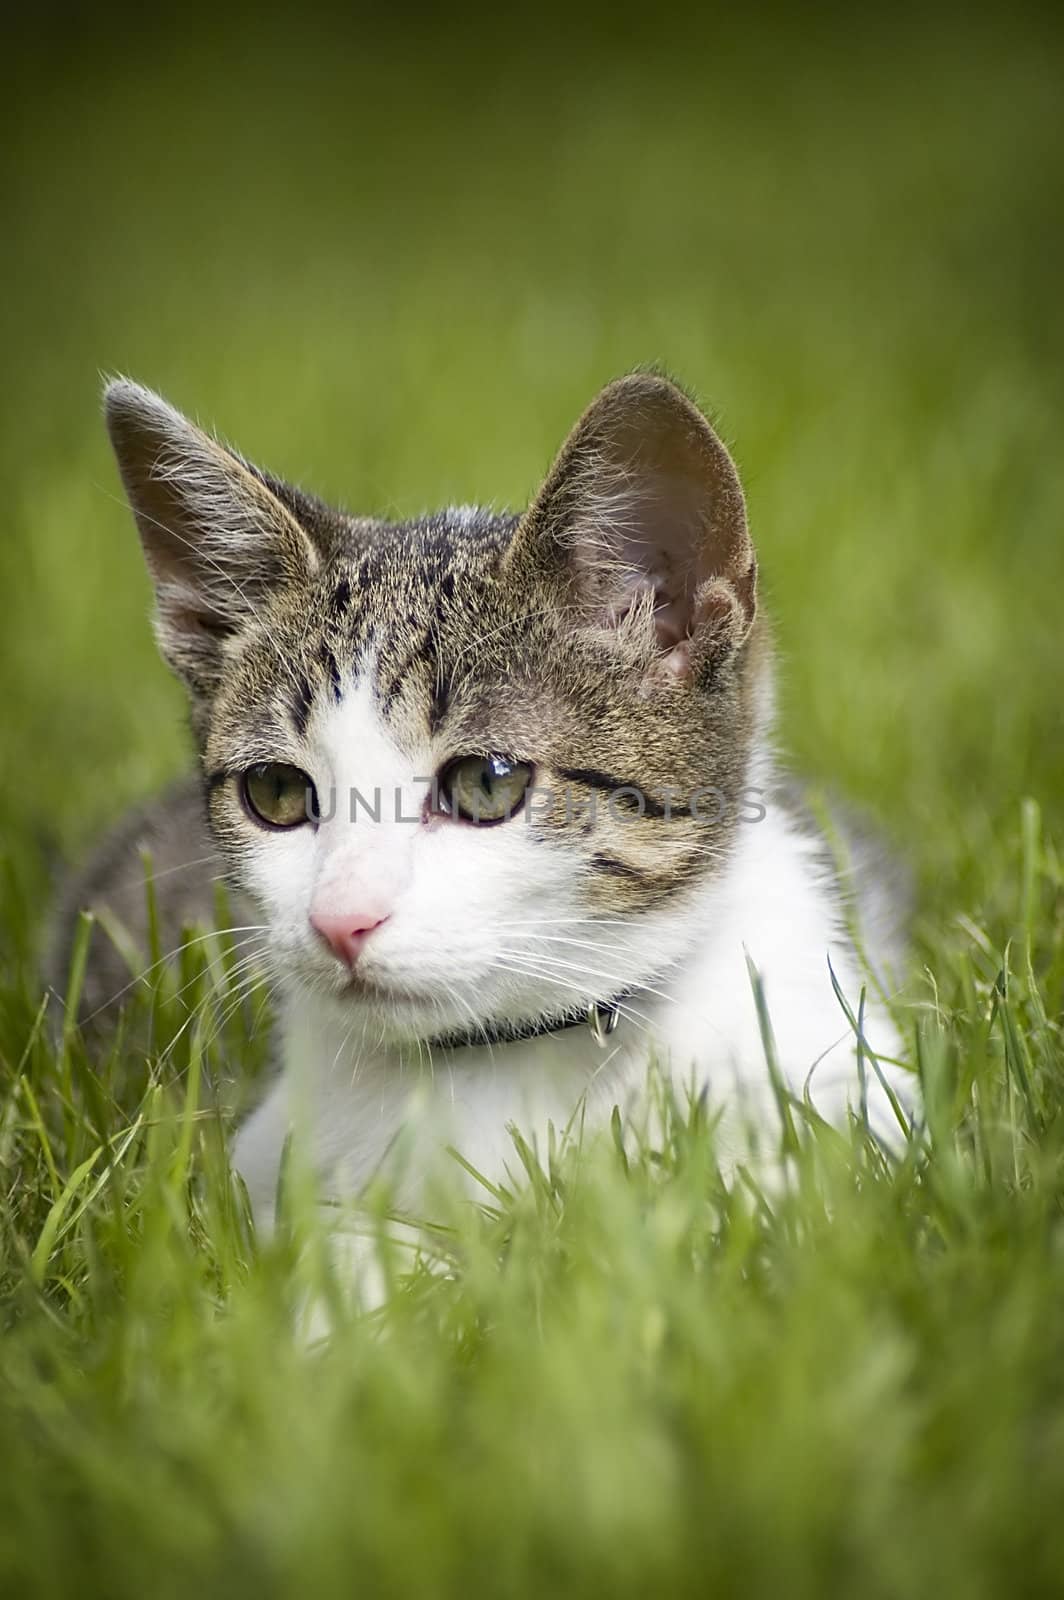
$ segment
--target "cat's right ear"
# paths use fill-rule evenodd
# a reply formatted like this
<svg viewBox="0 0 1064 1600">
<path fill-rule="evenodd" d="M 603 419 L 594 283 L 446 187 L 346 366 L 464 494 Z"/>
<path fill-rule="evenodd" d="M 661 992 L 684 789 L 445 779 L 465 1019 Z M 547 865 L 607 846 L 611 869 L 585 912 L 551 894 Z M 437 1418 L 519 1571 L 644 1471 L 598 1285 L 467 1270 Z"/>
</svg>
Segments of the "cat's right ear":
<svg viewBox="0 0 1064 1600">
<path fill-rule="evenodd" d="M 288 510 L 247 463 L 207 435 L 151 391 L 122 378 L 108 384 L 105 393 L 105 419 L 127 497 L 133 510 L 156 593 L 156 630 L 162 654 L 195 695 L 209 695 L 220 674 L 225 643 L 251 620 L 272 590 L 310 576 L 319 561 L 314 546 Z"/>
</svg>

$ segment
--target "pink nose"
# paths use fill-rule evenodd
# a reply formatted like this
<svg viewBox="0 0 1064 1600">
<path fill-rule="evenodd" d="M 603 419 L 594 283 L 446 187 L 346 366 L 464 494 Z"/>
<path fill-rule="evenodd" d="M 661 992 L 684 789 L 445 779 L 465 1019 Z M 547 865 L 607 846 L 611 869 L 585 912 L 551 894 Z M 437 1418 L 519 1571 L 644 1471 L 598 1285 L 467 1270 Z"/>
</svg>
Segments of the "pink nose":
<svg viewBox="0 0 1064 1600">
<path fill-rule="evenodd" d="M 353 969 L 371 932 L 387 920 L 387 916 L 378 917 L 371 913 L 336 914 L 332 913 L 311 913 L 310 920 L 312 927 L 329 945 L 335 954 L 348 968 Z"/>
</svg>

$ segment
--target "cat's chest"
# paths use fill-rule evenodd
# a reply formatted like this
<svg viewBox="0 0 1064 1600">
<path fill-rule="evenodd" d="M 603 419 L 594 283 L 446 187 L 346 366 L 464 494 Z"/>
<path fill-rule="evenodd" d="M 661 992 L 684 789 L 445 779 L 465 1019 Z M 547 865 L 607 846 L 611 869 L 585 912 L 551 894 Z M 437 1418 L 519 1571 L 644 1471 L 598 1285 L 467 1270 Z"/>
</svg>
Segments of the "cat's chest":
<svg viewBox="0 0 1064 1600">
<path fill-rule="evenodd" d="M 410 1199 L 432 1173 L 456 1167 L 452 1151 L 459 1151 L 468 1180 L 476 1187 L 470 1168 L 494 1185 L 521 1169 L 511 1130 L 517 1128 L 545 1160 L 550 1142 L 588 1117 L 595 1126 L 639 1075 L 645 1075 L 648 1052 L 657 1034 L 630 1018 L 600 1044 L 586 1025 L 506 1044 L 421 1053 L 368 1047 L 338 1052 L 324 1036 L 321 1020 L 295 1012 L 286 1019 L 286 1067 L 291 1121 L 305 1123 L 318 1170 L 342 1193 L 358 1192 L 379 1169 Z"/>
</svg>

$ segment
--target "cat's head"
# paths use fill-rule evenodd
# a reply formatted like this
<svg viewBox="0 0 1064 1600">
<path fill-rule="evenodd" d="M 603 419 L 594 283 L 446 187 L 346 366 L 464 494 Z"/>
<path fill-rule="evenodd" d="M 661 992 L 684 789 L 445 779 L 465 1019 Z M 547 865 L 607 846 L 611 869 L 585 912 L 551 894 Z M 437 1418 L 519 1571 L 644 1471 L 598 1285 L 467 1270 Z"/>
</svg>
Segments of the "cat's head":
<svg viewBox="0 0 1064 1600">
<path fill-rule="evenodd" d="M 697 407 L 666 378 L 638 374 L 608 385 L 576 425 L 529 510 L 521 517 L 455 509 L 399 525 L 346 516 L 259 471 L 142 388 L 122 380 L 107 388 L 107 423 L 156 589 L 159 647 L 188 688 L 207 789 L 210 823 L 236 882 L 263 911 L 275 964 L 290 980 L 392 1033 L 418 1037 L 566 1013 L 656 979 L 706 931 L 692 911 L 734 847 L 760 714 L 762 653 L 754 626 L 756 569 L 738 477 L 728 454 Z"/>
</svg>

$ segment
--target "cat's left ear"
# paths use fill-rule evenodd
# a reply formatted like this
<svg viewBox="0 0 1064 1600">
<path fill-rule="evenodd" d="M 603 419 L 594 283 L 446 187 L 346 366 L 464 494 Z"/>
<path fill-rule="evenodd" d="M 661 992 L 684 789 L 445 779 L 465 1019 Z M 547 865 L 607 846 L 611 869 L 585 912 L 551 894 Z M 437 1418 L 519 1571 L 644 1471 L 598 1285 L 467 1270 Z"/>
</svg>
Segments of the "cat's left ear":
<svg viewBox="0 0 1064 1600">
<path fill-rule="evenodd" d="M 507 560 L 531 577 L 559 582 L 581 625 L 607 629 L 638 625 L 655 652 L 655 667 L 682 678 L 731 654 L 747 637 L 755 616 L 757 565 L 747 526 L 743 492 L 731 457 L 699 409 L 669 379 L 635 373 L 606 387 L 577 423 L 516 535 Z"/>
</svg>

